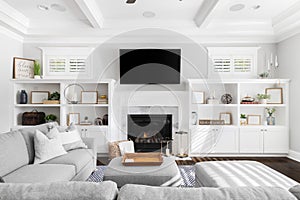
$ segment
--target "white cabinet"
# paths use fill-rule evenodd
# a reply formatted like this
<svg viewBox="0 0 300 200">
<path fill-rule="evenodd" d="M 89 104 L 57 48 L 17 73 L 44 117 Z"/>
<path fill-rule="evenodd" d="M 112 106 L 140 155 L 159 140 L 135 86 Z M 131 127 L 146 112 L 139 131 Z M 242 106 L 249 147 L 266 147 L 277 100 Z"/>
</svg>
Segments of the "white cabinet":
<svg viewBox="0 0 300 200">
<path fill-rule="evenodd" d="M 269 127 L 264 129 L 264 153 L 288 153 L 289 147 L 289 143 L 288 128 L 284 127 Z"/>
<path fill-rule="evenodd" d="M 257 127 L 244 127 L 240 128 L 240 139 L 239 143 L 240 147 L 240 153 L 263 153 L 263 132 L 261 128 Z"/>
<path fill-rule="evenodd" d="M 214 145 L 212 153 L 237 153 L 239 152 L 238 141 L 238 135 L 239 131 L 237 127 L 228 127 L 224 126 L 224 127 L 217 129 L 216 128 L 215 135 L 215 145 Z"/>
<path fill-rule="evenodd" d="M 210 153 L 212 149 L 214 140 L 214 133 L 215 127 L 209 126 L 193 126 L 190 133 L 190 154 L 200 155 L 204 155 Z"/>
<path fill-rule="evenodd" d="M 79 130 L 81 131 L 81 136 L 83 137 L 90 138 L 94 138 L 96 143 L 97 149 L 97 153 L 108 153 L 108 141 L 109 141 L 107 137 L 107 127 L 95 126 L 79 126 Z"/>
<path fill-rule="evenodd" d="M 273 126 L 275 127 L 267 126 L 262 126 L 260 127 L 246 127 L 240 128 L 240 153 L 263 153 L 267 154 L 278 153 L 288 153 L 288 145 L 289 147 L 288 141 L 289 137 L 288 136 L 288 129 L 285 127 L 279 127 Z"/>
</svg>

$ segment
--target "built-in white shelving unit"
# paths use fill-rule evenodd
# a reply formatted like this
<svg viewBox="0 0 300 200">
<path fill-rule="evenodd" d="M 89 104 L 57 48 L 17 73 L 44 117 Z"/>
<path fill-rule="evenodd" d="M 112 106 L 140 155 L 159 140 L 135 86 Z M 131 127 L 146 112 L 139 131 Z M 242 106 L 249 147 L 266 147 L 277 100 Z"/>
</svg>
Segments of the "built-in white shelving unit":
<svg viewBox="0 0 300 200">
<path fill-rule="evenodd" d="M 22 114 L 25 112 L 29 112 L 35 109 L 41 112 L 45 112 L 46 115 L 53 114 L 57 116 L 57 120 L 61 126 L 67 126 L 68 122 L 68 113 L 80 113 L 80 121 L 83 121 L 86 116 L 92 123 L 92 125 L 77 125 L 82 134 L 83 137 L 91 137 L 96 138 L 98 153 L 100 154 L 108 152 L 107 145 L 108 141 L 114 140 L 115 136 L 111 135 L 111 129 L 113 126 L 112 113 L 111 103 L 112 105 L 112 97 L 114 84 L 115 80 L 89 81 L 81 80 L 77 81 L 69 80 L 64 81 L 62 80 L 43 80 L 45 79 L 37 80 L 32 79 L 30 80 L 12 80 L 14 88 L 13 115 L 11 126 L 12 129 L 23 128 L 22 123 Z M 99 96 L 102 95 L 106 95 L 108 100 L 106 104 L 79 104 L 71 104 L 64 98 L 64 91 L 67 86 L 76 83 L 80 85 L 84 88 L 84 91 L 97 91 Z M 51 93 L 58 91 L 60 94 L 60 104 L 31 104 L 31 91 L 47 91 Z M 21 90 L 25 90 L 28 95 L 28 104 L 19 104 L 19 94 Z M 95 125 L 94 122 L 97 117 L 103 118 L 104 114 L 108 114 L 108 125 Z"/>
<path fill-rule="evenodd" d="M 277 155 L 288 154 L 289 144 L 289 80 L 285 79 L 251 79 L 233 80 L 189 79 L 189 88 L 190 125 L 189 138 L 189 154 L 197 156 L 217 155 L 226 155 L 230 154 L 239 155 L 253 154 L 258 155 L 263 155 L 270 154 Z M 246 96 L 256 97 L 258 93 L 265 93 L 265 88 L 282 88 L 283 92 L 283 100 L 282 104 L 241 104 L 242 98 Z M 230 125 L 198 125 L 200 119 L 205 119 L 218 120 L 221 113 L 230 113 L 232 117 Z M 204 92 L 206 98 L 214 94 L 216 99 L 220 104 L 198 104 L 192 103 L 193 91 L 199 91 Z M 240 125 L 240 114 L 253 115 L 257 115 L 261 116 L 260 125 Z M 275 108 L 275 125 L 266 125 L 266 119 L 267 115 L 265 109 L 266 107 Z M 231 104 L 222 104 L 221 99 L 222 94 L 230 94 L 233 98 Z M 196 125 L 192 125 L 192 112 L 196 112 L 198 117 Z"/>
</svg>

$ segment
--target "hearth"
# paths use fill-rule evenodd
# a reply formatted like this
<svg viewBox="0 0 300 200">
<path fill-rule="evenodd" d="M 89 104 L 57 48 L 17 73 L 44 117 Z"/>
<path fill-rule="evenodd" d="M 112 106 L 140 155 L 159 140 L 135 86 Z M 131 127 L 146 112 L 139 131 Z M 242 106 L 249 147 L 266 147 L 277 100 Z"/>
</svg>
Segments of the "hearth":
<svg viewBox="0 0 300 200">
<path fill-rule="evenodd" d="M 172 140 L 172 115 L 154 115 L 135 114 L 131 115 L 128 115 L 128 138 L 134 142 L 136 152 L 148 152 L 159 151 L 167 145 L 167 142 Z M 169 147 L 170 149 L 171 145 L 170 143 Z"/>
</svg>

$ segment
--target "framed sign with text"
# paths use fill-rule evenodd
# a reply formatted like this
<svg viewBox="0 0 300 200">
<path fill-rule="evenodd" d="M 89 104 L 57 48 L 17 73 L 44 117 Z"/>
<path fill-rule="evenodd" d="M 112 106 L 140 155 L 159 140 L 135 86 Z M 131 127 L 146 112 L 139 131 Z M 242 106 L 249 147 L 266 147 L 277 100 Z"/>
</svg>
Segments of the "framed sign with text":
<svg viewBox="0 0 300 200">
<path fill-rule="evenodd" d="M 14 57 L 13 62 L 13 78 L 16 79 L 29 79 L 34 78 L 34 64 L 35 60 L 23 58 Z"/>
</svg>

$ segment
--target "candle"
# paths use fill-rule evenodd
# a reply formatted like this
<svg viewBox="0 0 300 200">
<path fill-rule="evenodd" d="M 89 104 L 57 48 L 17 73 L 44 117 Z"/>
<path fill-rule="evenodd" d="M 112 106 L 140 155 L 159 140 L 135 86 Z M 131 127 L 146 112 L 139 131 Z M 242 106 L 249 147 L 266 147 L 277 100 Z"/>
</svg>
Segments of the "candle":
<svg viewBox="0 0 300 200">
<path fill-rule="evenodd" d="M 170 156 L 170 149 L 166 149 L 166 156 Z"/>
<path fill-rule="evenodd" d="M 268 59 L 267 64 L 267 69 L 270 70 L 270 63 Z"/>
<path fill-rule="evenodd" d="M 275 67 L 278 67 L 279 66 L 278 62 L 278 58 L 279 57 L 275 56 Z"/>
<path fill-rule="evenodd" d="M 273 54 L 271 52 L 270 59 L 270 64 L 274 63 L 273 62 Z"/>
</svg>

